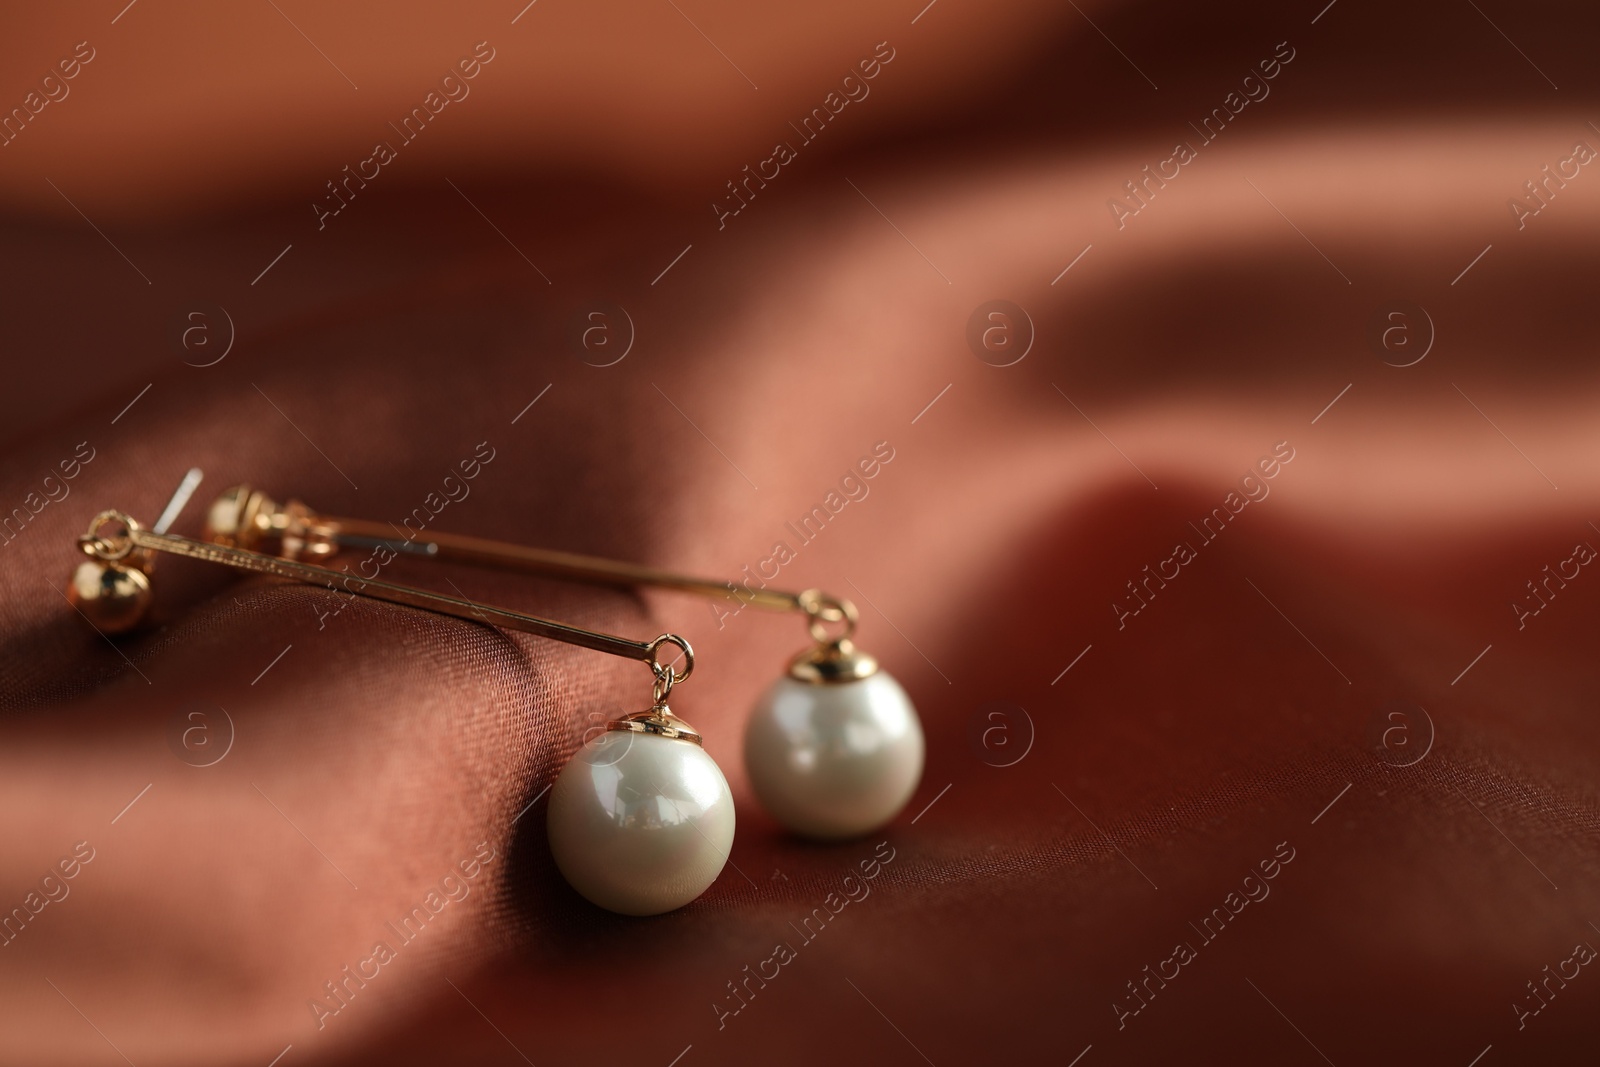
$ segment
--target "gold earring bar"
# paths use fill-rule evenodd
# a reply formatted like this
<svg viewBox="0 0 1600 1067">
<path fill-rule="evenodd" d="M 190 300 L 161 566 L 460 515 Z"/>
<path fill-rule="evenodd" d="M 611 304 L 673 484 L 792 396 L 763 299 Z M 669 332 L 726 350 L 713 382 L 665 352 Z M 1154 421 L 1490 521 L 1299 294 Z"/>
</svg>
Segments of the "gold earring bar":
<svg viewBox="0 0 1600 1067">
<path fill-rule="evenodd" d="M 240 485 L 225 492 L 211 507 L 204 536 L 218 544 L 250 548 L 268 538 L 278 539 L 285 557 L 325 558 L 343 547 L 386 547 L 393 551 L 622 587 L 651 586 L 716 598 L 734 597 L 741 602 L 776 611 L 801 612 L 808 616 L 814 638 L 825 642 L 820 623 L 844 623 L 846 640 L 852 633 L 858 616 L 853 605 L 815 589 L 796 592 L 746 586 L 677 574 L 646 566 L 456 534 L 428 532 L 409 539 L 391 525 L 368 520 L 318 515 L 296 500 L 281 506 L 259 491 Z"/>
<path fill-rule="evenodd" d="M 694 652 L 685 638 L 665 633 L 646 643 L 569 625 L 541 617 L 381 580 L 363 578 L 296 560 L 265 555 L 242 548 L 149 531 L 125 513 L 110 510 L 97 515 L 78 544 L 87 555 L 105 562 L 117 562 L 137 553 L 147 560 L 149 552 L 163 552 L 301 582 L 343 588 L 347 593 L 409 606 L 470 621 L 479 621 L 646 663 L 657 678 L 656 705 L 662 705 L 673 684 L 687 679 L 694 666 Z M 658 655 L 664 645 L 674 645 L 682 651 L 683 669 L 662 663 Z M 120 525 L 124 532 L 107 537 L 99 532 L 107 524 Z"/>
</svg>

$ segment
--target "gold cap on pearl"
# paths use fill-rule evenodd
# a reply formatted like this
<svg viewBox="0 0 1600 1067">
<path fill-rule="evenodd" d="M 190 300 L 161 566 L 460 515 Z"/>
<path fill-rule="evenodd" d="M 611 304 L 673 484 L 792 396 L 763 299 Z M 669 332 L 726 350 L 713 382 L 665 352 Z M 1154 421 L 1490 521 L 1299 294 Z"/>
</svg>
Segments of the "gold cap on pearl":
<svg viewBox="0 0 1600 1067">
<path fill-rule="evenodd" d="M 858 650 L 847 637 L 835 641 L 819 644 L 802 652 L 792 660 L 789 669 L 789 676 L 797 680 L 817 685 L 838 684 L 861 680 L 875 674 L 879 669 L 877 660 L 869 654 Z"/>
<path fill-rule="evenodd" d="M 662 634 L 649 644 L 647 662 L 655 675 L 652 707 L 607 723 L 607 730 L 651 734 L 665 738 L 686 741 L 703 747 L 703 737 L 685 722 L 672 713 L 666 701 L 674 686 L 693 673 L 695 659 L 693 649 L 683 637 L 672 634 Z M 680 648 L 684 667 L 680 672 L 676 667 L 677 658 L 671 663 L 662 664 L 659 651 L 668 644 Z"/>
<path fill-rule="evenodd" d="M 659 704 L 649 709 L 607 723 L 607 730 L 652 734 L 666 738 L 686 741 L 703 747 L 703 737 L 683 720 L 679 718 L 664 704 Z"/>
</svg>

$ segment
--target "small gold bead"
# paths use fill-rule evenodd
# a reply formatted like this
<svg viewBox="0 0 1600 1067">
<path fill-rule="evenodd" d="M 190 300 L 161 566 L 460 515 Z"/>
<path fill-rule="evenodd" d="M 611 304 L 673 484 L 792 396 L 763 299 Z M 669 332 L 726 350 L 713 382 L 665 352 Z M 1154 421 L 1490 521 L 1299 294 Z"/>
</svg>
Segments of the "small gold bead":
<svg viewBox="0 0 1600 1067">
<path fill-rule="evenodd" d="M 151 596 L 149 580 L 143 571 L 97 560 L 89 560 L 80 564 L 73 573 L 67 592 L 68 598 L 99 631 L 108 634 L 120 634 L 132 629 L 140 623 L 148 607 Z"/>
<path fill-rule="evenodd" d="M 240 485 L 229 489 L 218 497 L 208 511 L 202 538 L 223 545 L 252 548 L 250 502 L 253 493 L 248 486 Z"/>
</svg>

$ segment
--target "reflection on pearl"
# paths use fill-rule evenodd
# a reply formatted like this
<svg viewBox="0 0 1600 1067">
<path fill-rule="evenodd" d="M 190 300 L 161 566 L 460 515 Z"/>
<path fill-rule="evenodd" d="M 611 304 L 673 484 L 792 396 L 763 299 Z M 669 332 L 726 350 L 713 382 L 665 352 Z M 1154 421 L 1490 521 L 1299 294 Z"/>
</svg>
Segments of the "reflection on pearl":
<svg viewBox="0 0 1600 1067">
<path fill-rule="evenodd" d="M 745 762 L 754 790 L 769 813 L 791 830 L 814 838 L 837 839 L 863 835 L 893 820 L 910 798 L 920 781 L 924 754 L 924 738 L 916 712 L 903 688 L 886 672 L 881 670 L 863 679 L 819 685 L 784 676 L 771 687 L 755 708 L 745 735 Z"/>
<path fill-rule="evenodd" d="M 676 909 L 698 897 L 719 875 L 732 846 L 735 819 L 731 793 L 719 768 L 698 744 L 641 733 L 609 730 L 585 745 L 562 770 L 551 792 L 547 823 L 551 851 L 562 874 L 581 895 L 602 908 L 627 915 L 652 915 Z"/>
</svg>

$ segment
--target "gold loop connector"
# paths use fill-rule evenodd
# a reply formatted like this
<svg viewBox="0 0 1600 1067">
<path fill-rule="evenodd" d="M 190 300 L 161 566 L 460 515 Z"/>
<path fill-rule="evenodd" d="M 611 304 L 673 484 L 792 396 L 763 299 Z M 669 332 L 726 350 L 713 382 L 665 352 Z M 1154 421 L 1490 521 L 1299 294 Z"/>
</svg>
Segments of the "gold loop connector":
<svg viewBox="0 0 1600 1067">
<path fill-rule="evenodd" d="M 841 644 L 848 642 L 853 635 L 858 621 L 858 612 L 852 602 L 825 594 L 822 590 L 813 588 L 801 592 L 797 597 L 797 603 L 806 616 L 808 630 L 813 640 L 819 645 Z M 841 633 L 830 635 L 827 630 L 829 623 L 843 623 L 844 627 Z"/>
<path fill-rule="evenodd" d="M 111 562 L 125 559 L 136 550 L 132 534 L 143 527 L 127 513 L 108 509 L 97 514 L 90 523 L 84 535 L 78 537 L 78 545 L 85 554 L 102 561 Z M 121 527 L 121 533 L 108 537 L 100 536 L 101 527 L 114 523 Z"/>
<path fill-rule="evenodd" d="M 688 641 L 677 634 L 661 634 L 648 644 L 645 661 L 654 674 L 652 707 L 607 723 L 607 730 L 635 733 L 647 733 L 669 739 L 682 740 L 698 745 L 703 743 L 701 735 L 671 711 L 667 704 L 667 699 L 675 685 L 688 677 L 694 669 L 694 652 Z M 683 667 L 681 671 L 673 663 L 663 664 L 660 659 L 660 649 L 668 644 L 680 648 Z"/>
<path fill-rule="evenodd" d="M 832 597 L 818 589 L 808 589 L 797 595 L 797 604 L 807 617 L 807 628 L 815 644 L 797 656 L 790 664 L 789 677 L 812 684 L 828 685 L 863 680 L 878 671 L 876 658 L 855 648 L 852 638 L 859 616 L 856 608 L 849 600 Z M 828 624 L 844 624 L 840 633 L 829 635 Z"/>
<path fill-rule="evenodd" d="M 662 708 L 674 685 L 688 678 L 694 667 L 694 653 L 692 647 L 686 639 L 676 634 L 662 634 L 649 643 L 646 662 L 655 677 L 653 692 L 653 705 Z M 681 671 L 672 664 L 662 664 L 659 655 L 660 649 L 667 644 L 675 645 L 681 649 L 684 665 Z"/>
</svg>

